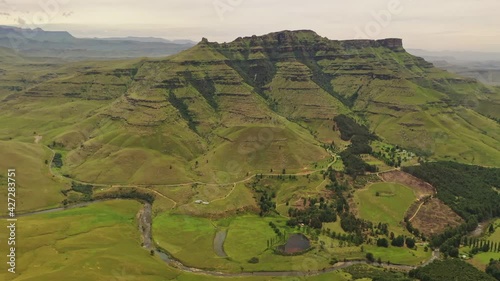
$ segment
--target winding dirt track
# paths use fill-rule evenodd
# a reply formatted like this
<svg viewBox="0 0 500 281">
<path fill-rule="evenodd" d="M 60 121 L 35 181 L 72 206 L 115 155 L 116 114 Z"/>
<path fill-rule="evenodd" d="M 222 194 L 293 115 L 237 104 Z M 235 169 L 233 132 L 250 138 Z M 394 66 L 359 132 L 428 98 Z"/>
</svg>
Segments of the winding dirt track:
<svg viewBox="0 0 500 281">
<path fill-rule="evenodd" d="M 316 271 L 287 271 L 251 272 L 231 273 L 211 271 L 198 268 L 189 267 L 174 258 L 168 253 L 154 246 L 152 234 L 152 205 L 146 202 L 137 214 L 138 226 L 143 242 L 143 247 L 149 250 L 155 251 L 158 256 L 169 265 L 186 272 L 213 276 L 228 277 L 242 277 L 255 276 L 278 277 L 294 277 L 313 276 L 331 272 L 341 269 L 360 264 L 368 264 L 379 267 L 408 271 L 428 264 L 439 258 L 439 251 L 434 251 L 431 258 L 424 263 L 418 266 L 370 263 L 364 260 L 360 260 L 340 262 L 328 268 Z M 233 188 L 231 192 L 235 189 L 237 184 L 247 182 L 257 176 L 256 174 L 244 179 L 233 183 L 219 184 L 199 182 L 195 182 L 167 185 L 113 185 L 113 187 L 152 187 L 156 186 L 169 187 L 190 186 L 194 184 L 199 184 L 211 186 L 216 186 L 233 184 Z M 99 202 L 107 200 L 98 200 L 69 206 L 50 209 L 21 214 L 18 217 L 28 216 L 49 213 L 87 206 Z M 74 181 L 74 182 L 87 185 L 92 185 L 96 187 L 107 187 L 111 184 L 98 184 L 79 181 L 54 173 L 52 169 L 52 159 L 49 165 L 49 170 L 52 175 L 61 178 Z M 305 172 L 294 174 L 284 174 L 284 176 L 298 176 L 309 175 L 320 172 L 322 170 L 315 170 L 313 171 Z M 172 201 L 177 205 L 177 202 L 156 191 L 153 192 L 158 195 Z M 333 153 L 334 161 L 327 166 L 329 167 L 337 161 L 337 156 Z M 55 155 L 55 151 L 48 147 L 47 148 Z M 261 174 L 267 176 L 277 174 Z"/>
</svg>

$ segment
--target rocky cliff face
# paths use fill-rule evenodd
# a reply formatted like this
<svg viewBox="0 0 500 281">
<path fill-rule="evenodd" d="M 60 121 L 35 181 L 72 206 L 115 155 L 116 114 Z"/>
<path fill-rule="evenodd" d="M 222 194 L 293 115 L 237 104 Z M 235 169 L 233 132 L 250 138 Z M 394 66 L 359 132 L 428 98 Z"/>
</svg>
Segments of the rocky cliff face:
<svg viewBox="0 0 500 281">
<path fill-rule="evenodd" d="M 128 182 L 145 180 L 134 175 L 138 170 L 163 171 L 161 176 L 150 177 L 150 183 L 164 183 L 173 177 L 187 181 L 194 178 L 219 178 L 216 171 L 234 170 L 229 178 L 240 178 L 248 172 L 276 170 L 284 168 L 298 170 L 328 155 L 319 145 L 340 140 L 332 118 L 339 114 L 348 114 L 363 122 L 385 140 L 417 152 L 442 158 L 492 164 L 491 159 L 499 159 L 500 131 L 498 124 L 482 115 L 486 112 L 500 112 L 498 93 L 472 80 L 465 80 L 435 68 L 429 62 L 405 52 L 401 39 L 363 40 L 330 40 L 308 30 L 278 32 L 265 35 L 240 38 L 228 43 L 217 43 L 204 39 L 194 47 L 166 59 L 146 60 L 70 68 L 58 72 L 56 77 L 31 84 L 3 102 L 0 113 L 9 116 L 18 112 L 32 116 L 34 127 L 24 126 L 30 134 L 43 130 L 44 139 L 62 144 L 70 151 L 65 166 L 68 173 L 81 180 L 102 181 L 118 178 Z M 85 104 L 86 111 L 64 129 L 54 130 L 51 122 L 61 123 L 58 116 L 65 116 L 66 112 L 55 114 L 53 119 L 47 118 L 40 124 L 37 112 L 22 109 L 39 107 L 40 100 L 60 104 L 54 111 L 69 110 L 73 103 Z M 122 161 L 133 158 L 142 159 L 118 171 L 112 169 Z M 102 170 L 91 169 L 98 162 Z M 482 128 L 488 128 L 488 136 Z M 164 171 L 165 166 L 173 168 Z"/>
</svg>

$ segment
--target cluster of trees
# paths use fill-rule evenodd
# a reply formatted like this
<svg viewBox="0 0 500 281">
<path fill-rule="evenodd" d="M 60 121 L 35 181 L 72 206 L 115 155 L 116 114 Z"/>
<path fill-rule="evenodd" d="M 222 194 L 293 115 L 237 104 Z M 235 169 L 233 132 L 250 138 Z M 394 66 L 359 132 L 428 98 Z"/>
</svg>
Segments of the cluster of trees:
<svg viewBox="0 0 500 281">
<path fill-rule="evenodd" d="M 298 180 L 296 176 L 294 175 L 284 175 L 286 172 L 284 168 L 283 170 L 283 174 L 277 175 L 276 178 L 284 181 L 288 179 L 288 180 L 292 181 L 296 181 Z M 271 177 L 273 177 L 272 175 Z"/>
<path fill-rule="evenodd" d="M 281 231 L 273 222 L 269 222 L 269 226 L 272 228 L 276 235 L 275 237 L 267 240 L 267 248 L 269 249 L 272 247 L 276 244 L 281 244 L 286 242 L 287 236 L 285 232 L 281 232 Z"/>
<path fill-rule="evenodd" d="M 61 168 L 63 165 L 62 154 L 57 152 L 54 155 L 52 162 L 53 166 L 57 168 Z"/>
<path fill-rule="evenodd" d="M 356 136 L 365 136 L 369 138 L 375 138 L 371 132 L 369 131 L 367 127 L 359 124 L 353 119 L 343 114 L 342 114 L 335 117 L 334 120 L 337 126 L 340 131 L 340 135 L 343 141 L 350 141 L 352 137 Z"/>
<path fill-rule="evenodd" d="M 422 281 L 448 281 L 452 280 L 469 281 L 476 281 L 480 280 L 487 281 L 496 281 L 493 277 L 483 272 L 471 265 L 459 259 L 446 259 L 442 261 L 437 260 L 427 266 L 418 268 L 409 272 L 410 277 L 418 279 Z"/>
<path fill-rule="evenodd" d="M 452 257 L 458 257 L 458 251 L 463 236 L 467 235 L 468 233 L 472 231 L 476 228 L 478 224 L 477 220 L 473 218 L 467 222 L 453 229 L 447 229 L 442 233 L 438 235 L 431 237 L 430 242 L 430 246 L 433 248 L 439 248 L 441 252 Z"/>
<path fill-rule="evenodd" d="M 328 228 L 326 229 L 322 229 L 322 234 L 331 238 L 334 239 L 338 240 L 342 242 L 346 242 L 349 245 L 353 244 L 358 246 L 362 244 L 364 240 L 363 236 L 355 234 L 336 233 L 335 231 L 330 231 L 332 230 Z M 345 243 L 340 243 L 341 246 Z"/>
<path fill-rule="evenodd" d="M 269 222 L 269 226 L 272 228 L 276 235 L 280 237 L 284 235 L 284 233 L 282 233 L 280 229 L 272 222 Z"/>
<path fill-rule="evenodd" d="M 381 270 L 375 267 L 363 265 L 356 265 L 343 269 L 343 270 L 351 275 L 353 280 L 363 280 L 367 277 L 372 280 L 377 281 L 414 281 L 414 279 L 410 279 L 405 273 L 397 271 L 387 270 Z M 372 258 L 368 257 L 366 259 L 375 261 L 375 257 Z"/>
<path fill-rule="evenodd" d="M 500 280 L 500 259 L 498 260 L 491 259 L 489 264 L 486 269 L 486 273 L 492 276 L 498 280 Z"/>
<path fill-rule="evenodd" d="M 272 201 L 276 196 L 277 195 L 273 192 L 269 194 L 266 190 L 262 190 L 264 191 L 261 191 L 261 195 L 259 201 L 260 212 L 259 214 L 261 217 L 266 215 L 270 213 L 271 212 L 275 212 L 276 210 L 276 204 Z"/>
<path fill-rule="evenodd" d="M 337 219 L 337 214 L 336 209 L 337 207 L 336 202 L 330 202 L 321 197 L 320 199 L 312 198 L 308 199 L 308 205 L 307 203 L 307 199 L 304 198 L 304 202 L 307 207 L 304 209 L 290 208 L 288 211 L 288 215 L 292 218 L 287 221 L 287 225 L 293 227 L 301 223 L 302 223 L 316 229 L 322 229 L 322 223 L 335 222 Z"/>
<path fill-rule="evenodd" d="M 72 185 L 70 189 L 61 191 L 66 197 L 70 191 L 74 191 L 82 194 L 83 198 L 77 200 L 87 201 L 91 201 L 93 196 L 93 188 L 95 188 L 91 185 L 87 185 L 74 182 L 72 182 Z M 66 199 L 63 202 L 65 205 L 69 203 Z"/>
<path fill-rule="evenodd" d="M 403 168 L 403 170 L 432 184 L 437 190 L 437 197 L 449 206 L 462 217 L 467 220 L 473 217 L 480 221 L 500 216 L 500 194 L 491 187 L 500 187 L 500 168 L 488 168 L 451 162 L 430 162 L 423 163 L 419 166 L 407 167 Z"/>
<path fill-rule="evenodd" d="M 400 167 L 404 159 L 399 155 L 397 153 L 399 152 L 399 148 L 400 147 L 396 146 L 391 148 L 387 147 L 382 151 L 378 152 L 373 152 L 373 156 L 383 160 L 387 165 L 396 167 Z"/>
<path fill-rule="evenodd" d="M 377 166 L 367 164 L 360 156 L 360 154 L 372 154 L 372 149 L 369 144 L 372 140 L 376 140 L 378 138 L 370 132 L 367 127 L 360 125 L 353 119 L 345 115 L 337 115 L 334 119 L 340 131 L 341 138 L 346 141 L 350 140 L 351 142 L 348 148 L 340 153 L 340 156 L 345 166 L 345 173 L 351 176 L 355 177 L 359 175 L 362 175 L 366 172 L 377 172 Z"/>
<path fill-rule="evenodd" d="M 448 229 L 444 233 L 432 237 L 430 243 L 432 247 L 439 247 L 442 252 L 451 256 L 458 256 L 458 249 L 464 236 L 477 227 L 479 221 L 481 221 L 500 216 L 500 194 L 491 187 L 500 187 L 500 169 L 496 168 L 488 168 L 451 162 L 429 162 L 416 166 L 403 168 L 404 171 L 409 173 L 432 184 L 437 190 L 437 197 L 449 206 L 463 218 L 465 219 L 465 223 L 454 229 Z"/>
<path fill-rule="evenodd" d="M 393 246 L 398 247 L 402 247 L 406 244 L 407 247 L 411 249 L 415 248 L 415 243 L 416 243 L 415 239 L 409 237 L 405 238 L 406 237 L 399 235 L 401 236 L 398 236 L 393 239 L 392 240 L 390 244 Z M 380 247 L 389 247 L 389 240 L 385 238 L 379 238 L 377 241 L 377 246 Z"/>
<path fill-rule="evenodd" d="M 327 169 L 327 174 L 331 182 L 325 188 L 334 192 L 333 197 L 335 201 L 335 209 L 340 216 L 341 224 L 342 229 L 347 232 L 354 234 L 355 239 L 357 243 L 361 244 L 363 241 L 363 233 L 365 230 L 373 228 L 373 224 L 371 222 L 356 218 L 350 211 L 349 205 L 343 193 L 343 192 L 348 190 L 348 183 L 346 182 L 340 184 L 334 173 L 336 172 L 331 169 Z"/>
<path fill-rule="evenodd" d="M 427 239 L 423 233 L 420 233 L 420 231 L 418 229 L 414 228 L 412 224 L 407 217 L 406 219 L 405 217 L 406 229 L 412 234 L 416 236 L 414 237 L 421 237 L 422 239 L 422 240 L 426 241 Z"/>
<path fill-rule="evenodd" d="M 487 240 L 483 240 L 475 238 L 471 238 L 463 237 L 462 241 L 462 245 L 472 247 L 471 254 L 476 254 L 479 252 L 500 252 L 500 243 L 494 242 Z"/>
<path fill-rule="evenodd" d="M 215 94 L 216 90 L 214 81 L 207 77 L 202 78 L 193 76 L 193 73 L 189 71 L 186 71 L 182 73 L 187 82 L 193 86 L 203 97 L 210 106 L 214 109 L 218 109 L 218 104 L 215 98 Z"/>
<path fill-rule="evenodd" d="M 196 131 L 196 128 L 197 122 L 194 121 L 192 115 L 189 110 L 188 107 L 182 99 L 177 98 L 173 91 L 170 91 L 168 98 L 168 101 L 178 110 L 182 117 L 184 119 L 188 122 L 188 126 L 191 130 Z"/>
<path fill-rule="evenodd" d="M 351 233 L 355 233 L 359 235 L 360 235 L 366 230 L 370 230 L 373 226 L 372 222 L 367 221 L 359 218 L 356 218 L 353 214 L 348 212 L 345 212 L 340 215 L 341 221 L 341 226 L 344 231 Z"/>
<path fill-rule="evenodd" d="M 382 223 L 378 222 L 380 223 L 375 227 L 377 229 L 374 232 L 375 235 L 389 235 L 389 227 L 387 223 Z M 393 237 L 393 235 L 395 234 L 391 233 Z"/>
<path fill-rule="evenodd" d="M 118 198 L 125 199 L 132 199 L 144 201 L 152 204 L 155 199 L 155 195 L 145 190 L 141 190 L 137 188 L 133 187 L 120 187 L 116 190 L 96 194 L 94 197 L 95 200 L 104 199 L 114 199 Z"/>
</svg>

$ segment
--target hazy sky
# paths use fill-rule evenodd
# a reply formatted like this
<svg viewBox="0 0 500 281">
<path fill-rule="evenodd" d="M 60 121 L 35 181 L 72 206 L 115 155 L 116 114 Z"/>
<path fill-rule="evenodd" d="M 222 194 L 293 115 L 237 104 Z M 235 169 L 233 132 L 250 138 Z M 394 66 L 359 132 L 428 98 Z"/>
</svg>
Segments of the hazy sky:
<svg viewBox="0 0 500 281">
<path fill-rule="evenodd" d="M 28 27 L 41 27 L 48 30 L 67 30 L 77 37 L 148 36 L 164 37 L 170 39 L 190 39 L 197 41 L 206 36 L 210 41 L 231 41 L 240 36 L 258 35 L 286 29 L 311 29 L 331 39 L 402 37 L 406 47 L 433 50 L 451 50 L 500 51 L 500 0 L 311 0 L 307 1 L 291 0 L 95 0 L 78 1 L 74 0 L 0 0 L 0 24 Z"/>
</svg>

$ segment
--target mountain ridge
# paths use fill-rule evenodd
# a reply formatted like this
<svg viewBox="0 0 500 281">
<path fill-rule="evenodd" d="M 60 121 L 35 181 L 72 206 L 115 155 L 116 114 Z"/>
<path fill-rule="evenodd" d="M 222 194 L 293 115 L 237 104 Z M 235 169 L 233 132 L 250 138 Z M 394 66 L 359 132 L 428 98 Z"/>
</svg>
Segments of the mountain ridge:
<svg viewBox="0 0 500 281">
<path fill-rule="evenodd" d="M 330 156 L 323 147 L 333 145 L 338 151 L 350 144 L 341 139 L 333 118 L 345 114 L 366 125 L 384 141 L 418 153 L 422 157 L 488 165 L 494 165 L 499 156 L 500 127 L 494 120 L 499 111 L 499 92 L 472 79 L 465 79 L 435 68 L 429 63 L 406 52 L 399 40 L 379 41 L 344 41 L 330 40 L 308 31 L 285 32 L 241 38 L 229 43 L 212 43 L 205 39 L 193 47 L 165 59 L 145 59 L 115 63 L 73 64 L 65 66 L 69 70 L 42 81 L 34 81 L 19 91 L 13 92 L 4 100 L 0 122 L 8 117 L 23 125 L 21 131 L 4 130 L 0 138 L 26 139 L 34 131 L 44 135 L 43 143 L 57 146 L 65 155 L 64 173 L 85 182 L 159 184 L 165 183 L 186 182 L 192 179 L 221 182 L 244 178 L 246 174 L 285 170 L 297 172 L 309 169 Z M 76 104 L 82 109 L 70 120 L 63 122 L 57 117 L 67 115 Z M 27 111 L 20 108 L 38 108 L 40 101 L 48 105 L 43 109 Z M 26 115 L 16 116 L 15 108 Z"/>
<path fill-rule="evenodd" d="M 0 46 L 13 49 L 27 57 L 37 57 L 56 58 L 72 60 L 120 58 L 153 57 L 163 57 L 174 54 L 193 46 L 190 42 L 172 42 L 165 40 L 139 40 L 138 38 L 122 39 L 107 39 L 77 38 L 66 31 L 46 31 L 40 28 L 31 29 L 8 26 L 0 26 Z"/>
</svg>

